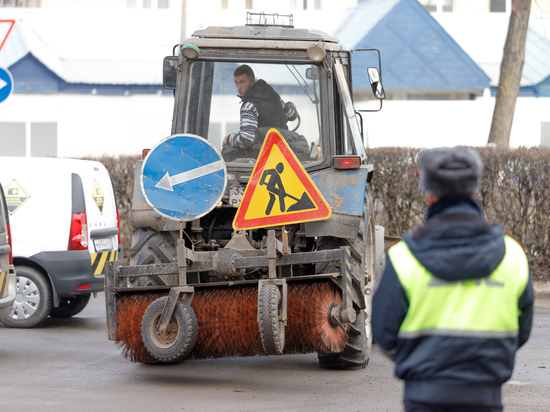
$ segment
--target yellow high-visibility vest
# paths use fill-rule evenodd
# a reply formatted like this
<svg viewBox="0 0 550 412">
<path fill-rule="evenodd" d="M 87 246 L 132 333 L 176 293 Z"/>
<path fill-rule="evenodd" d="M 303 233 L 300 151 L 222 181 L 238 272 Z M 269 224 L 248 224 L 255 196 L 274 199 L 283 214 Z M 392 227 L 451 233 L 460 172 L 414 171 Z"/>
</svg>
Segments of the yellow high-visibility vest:
<svg viewBox="0 0 550 412">
<path fill-rule="evenodd" d="M 452 282 L 445 281 L 432 275 L 414 256 L 404 241 L 399 242 L 388 250 L 388 254 L 409 301 L 409 309 L 399 331 L 399 338 L 411 339 L 422 336 L 435 335 L 495 338 L 513 337 L 518 336 L 520 311 L 518 307 L 518 301 L 528 282 L 529 273 L 527 258 L 520 244 L 509 236 L 505 236 L 506 253 L 500 264 L 488 277 Z"/>
</svg>

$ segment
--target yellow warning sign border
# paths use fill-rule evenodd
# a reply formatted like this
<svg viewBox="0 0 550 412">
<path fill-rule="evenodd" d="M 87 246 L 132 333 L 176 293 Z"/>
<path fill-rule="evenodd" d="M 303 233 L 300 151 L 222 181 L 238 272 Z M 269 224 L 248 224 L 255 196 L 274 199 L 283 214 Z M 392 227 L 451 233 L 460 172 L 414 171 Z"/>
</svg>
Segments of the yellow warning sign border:
<svg viewBox="0 0 550 412">
<path fill-rule="evenodd" d="M 331 208 L 297 158 L 288 144 L 282 136 L 276 129 L 273 128 L 268 131 L 252 173 L 244 193 L 243 197 L 233 221 L 233 228 L 236 230 L 244 230 L 281 225 L 328 219 L 332 213 Z M 288 163 L 297 177 L 303 185 L 306 191 L 316 208 L 316 210 L 298 211 L 275 216 L 269 216 L 258 218 L 246 219 L 246 214 L 265 167 L 273 151 L 273 146 L 277 146 L 280 152 Z"/>
<path fill-rule="evenodd" d="M 96 179 L 94 179 L 94 184 L 92 198 L 94 201 L 99 210 L 101 215 L 102 215 L 104 206 L 105 206 L 105 193 L 104 193 Z M 98 187 L 102 194 L 103 203 L 103 207 L 101 208 L 99 207 L 95 194 L 96 186 Z"/>
<path fill-rule="evenodd" d="M 8 211 L 9 215 L 13 215 L 17 210 L 31 198 L 30 194 L 28 193 L 16 179 L 11 180 L 8 184 L 3 186 L 5 199 L 6 199 L 6 204 Z M 9 196 L 7 193 L 7 191 L 9 187 L 14 182 L 17 186 L 26 196 L 25 200 L 23 201 L 12 211 L 9 210 L 9 206 L 7 205 Z"/>
</svg>

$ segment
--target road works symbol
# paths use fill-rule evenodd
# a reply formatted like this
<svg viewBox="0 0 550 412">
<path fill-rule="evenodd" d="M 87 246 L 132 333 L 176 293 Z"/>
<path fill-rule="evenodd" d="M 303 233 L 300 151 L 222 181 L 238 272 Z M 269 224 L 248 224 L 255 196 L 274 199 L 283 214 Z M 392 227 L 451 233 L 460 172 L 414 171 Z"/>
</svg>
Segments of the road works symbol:
<svg viewBox="0 0 550 412">
<path fill-rule="evenodd" d="M 225 191 L 227 174 L 225 164 L 219 152 L 207 141 L 199 136 L 186 134 L 171 136 L 158 143 L 148 154 L 144 161 L 140 176 L 140 185 L 146 201 L 160 214 L 172 220 L 190 221 L 203 216 L 211 211 L 220 201 Z"/>
<path fill-rule="evenodd" d="M 241 230 L 326 219 L 331 216 L 331 209 L 284 139 L 276 129 L 271 129 L 267 134 L 242 200 L 233 222 L 234 229 Z"/>
</svg>

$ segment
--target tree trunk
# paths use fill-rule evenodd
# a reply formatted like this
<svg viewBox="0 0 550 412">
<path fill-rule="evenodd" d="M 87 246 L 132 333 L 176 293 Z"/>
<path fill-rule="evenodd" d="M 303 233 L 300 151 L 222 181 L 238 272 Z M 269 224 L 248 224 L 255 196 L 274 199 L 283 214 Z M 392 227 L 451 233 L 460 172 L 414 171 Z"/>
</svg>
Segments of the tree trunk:
<svg viewBox="0 0 550 412">
<path fill-rule="evenodd" d="M 517 97 L 519 91 L 525 55 L 525 47 L 531 4 L 531 0 L 513 0 L 512 9 L 509 25 L 501 66 L 499 83 L 496 96 L 495 106 L 488 143 L 495 143 L 499 146 L 508 147 Z"/>
</svg>

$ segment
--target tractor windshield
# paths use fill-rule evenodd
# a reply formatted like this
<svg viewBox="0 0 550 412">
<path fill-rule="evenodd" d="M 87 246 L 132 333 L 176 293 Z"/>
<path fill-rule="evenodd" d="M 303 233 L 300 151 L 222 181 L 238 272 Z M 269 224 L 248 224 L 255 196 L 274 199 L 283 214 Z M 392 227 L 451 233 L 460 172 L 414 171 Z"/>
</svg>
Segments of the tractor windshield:
<svg viewBox="0 0 550 412">
<path fill-rule="evenodd" d="M 190 69 L 190 80 L 186 100 L 185 131 L 205 137 L 217 148 L 221 151 L 225 161 L 229 163 L 253 166 L 258 155 L 267 132 L 270 128 L 276 128 L 285 139 L 295 154 L 302 163 L 311 163 L 321 159 L 323 154 L 321 141 L 319 77 L 318 66 L 311 64 L 292 64 L 194 61 Z"/>
</svg>

